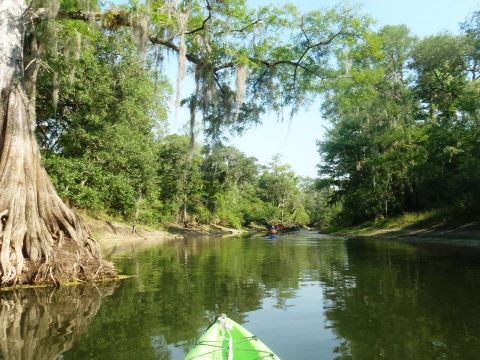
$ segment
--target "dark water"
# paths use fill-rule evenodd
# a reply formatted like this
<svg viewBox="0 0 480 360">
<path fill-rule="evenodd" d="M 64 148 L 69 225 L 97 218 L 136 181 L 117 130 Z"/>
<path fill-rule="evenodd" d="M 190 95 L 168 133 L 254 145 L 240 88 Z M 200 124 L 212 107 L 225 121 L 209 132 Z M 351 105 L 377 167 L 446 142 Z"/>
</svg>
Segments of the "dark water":
<svg viewBox="0 0 480 360">
<path fill-rule="evenodd" d="M 134 278 L 117 283 L 99 286 L 0 293 L 0 352 L 5 359 L 56 359 L 59 354 L 65 359 L 181 359 L 204 329 L 218 313 L 225 313 L 257 335 L 283 359 L 480 359 L 480 252 L 476 250 L 379 241 L 348 241 L 323 237 L 310 232 L 273 240 L 249 238 L 178 240 L 145 249 L 131 248 L 125 253 L 112 256 L 122 273 L 139 275 Z"/>
</svg>

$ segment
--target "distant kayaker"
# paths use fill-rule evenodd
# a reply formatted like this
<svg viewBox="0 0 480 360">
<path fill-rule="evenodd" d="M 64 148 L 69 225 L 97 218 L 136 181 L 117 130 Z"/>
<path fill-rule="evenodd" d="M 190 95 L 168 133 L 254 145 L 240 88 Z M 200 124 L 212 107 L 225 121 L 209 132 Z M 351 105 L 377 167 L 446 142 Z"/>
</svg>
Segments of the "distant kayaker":
<svg viewBox="0 0 480 360">
<path fill-rule="evenodd" d="M 271 224 L 270 226 L 269 224 L 269 234 L 267 235 L 277 235 L 278 233 L 278 231 L 275 225 Z"/>
</svg>

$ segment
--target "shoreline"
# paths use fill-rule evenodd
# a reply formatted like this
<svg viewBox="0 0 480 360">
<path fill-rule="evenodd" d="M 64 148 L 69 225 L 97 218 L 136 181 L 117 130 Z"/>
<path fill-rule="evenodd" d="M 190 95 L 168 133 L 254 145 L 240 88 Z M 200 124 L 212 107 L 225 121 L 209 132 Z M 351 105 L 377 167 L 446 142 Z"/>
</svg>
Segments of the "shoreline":
<svg viewBox="0 0 480 360">
<path fill-rule="evenodd" d="M 168 241 L 204 237 L 225 237 L 245 235 L 256 229 L 237 229 L 216 225 L 200 225 L 188 228 L 173 224 L 168 225 L 164 230 L 150 228 L 143 225 L 138 225 L 133 233 L 131 225 L 127 223 L 97 219 L 82 213 L 82 215 L 94 237 L 99 243 L 103 251 L 107 254 L 118 248 L 122 248 L 140 245 L 147 246 L 162 243 Z M 442 222 L 425 224 L 417 223 L 409 223 L 402 226 L 392 226 L 377 224 L 342 229 L 337 231 L 327 232 L 316 231 L 329 235 L 344 237 L 350 239 L 366 239 L 371 238 L 387 240 L 395 240 L 413 243 L 439 244 L 457 246 L 480 247 L 480 222 L 474 221 L 465 224 L 455 225 Z"/>
<path fill-rule="evenodd" d="M 95 218 L 85 214 L 81 214 L 93 236 L 98 242 L 103 252 L 108 256 L 122 248 L 128 248 L 142 246 L 148 246 L 174 240 L 180 240 L 203 237 L 221 237 L 240 236 L 248 233 L 248 231 L 225 227 L 218 225 L 202 225 L 191 228 L 184 228 L 180 226 L 171 224 L 164 230 L 156 229 L 141 225 L 137 225 L 133 231 L 131 224 L 109 220 L 103 220 Z"/>
<path fill-rule="evenodd" d="M 404 242 L 430 244 L 445 245 L 480 248 L 480 230 L 477 223 L 470 223 L 459 226 L 451 227 L 446 226 L 414 227 L 380 228 L 358 229 L 353 228 L 336 232 L 328 233 L 331 235 L 336 235 L 351 239 L 371 239 L 394 240 Z"/>
</svg>

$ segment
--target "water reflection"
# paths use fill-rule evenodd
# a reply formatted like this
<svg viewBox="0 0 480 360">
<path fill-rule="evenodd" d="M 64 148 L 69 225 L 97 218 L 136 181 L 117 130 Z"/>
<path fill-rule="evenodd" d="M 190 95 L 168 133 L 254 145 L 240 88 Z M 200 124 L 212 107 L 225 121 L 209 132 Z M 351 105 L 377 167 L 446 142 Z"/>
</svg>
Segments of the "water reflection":
<svg viewBox="0 0 480 360">
<path fill-rule="evenodd" d="M 480 311 L 480 286 L 479 252 L 449 247 L 416 246 L 400 243 L 376 241 L 347 241 L 348 264 L 339 275 L 334 283 L 327 282 L 325 295 L 329 302 L 325 312 L 331 327 L 337 336 L 338 344 L 335 351 L 338 359 L 372 359 L 376 358 L 397 359 L 477 359 L 480 346 L 480 321 L 477 315 Z"/>
<path fill-rule="evenodd" d="M 346 262 L 346 253 L 342 241 L 325 239 L 319 244 L 317 236 L 313 241 L 305 237 L 300 241 L 265 241 L 261 239 L 201 239 L 180 241 L 176 240 L 162 246 L 136 251 L 132 248 L 131 253 L 113 259 L 122 273 L 137 273 L 137 277 L 123 283 L 113 296 L 107 299 L 88 332 L 67 355 L 69 359 L 82 359 L 89 355 L 99 359 L 128 359 L 133 357 L 145 359 L 180 359 L 215 316 L 223 312 L 242 324 L 250 313 L 264 308 L 266 299 L 273 304 L 273 308 L 289 311 L 288 300 L 298 297 L 298 291 L 304 282 L 319 282 L 322 277 L 332 277 L 338 267 Z M 108 345 L 103 335 L 109 329 L 115 329 L 115 337 L 108 337 Z M 254 324 L 248 328 L 254 329 Z"/>
<path fill-rule="evenodd" d="M 271 240 L 251 238 L 176 240 L 147 248 L 131 247 L 126 252 L 115 253 L 113 258 L 122 273 L 139 275 L 120 283 L 114 293 L 106 297 L 93 288 L 73 288 L 78 294 L 70 294 L 71 289 L 60 289 L 52 295 L 48 292 L 36 292 L 28 298 L 20 294 L 1 295 L 4 301 L 0 321 L 3 331 L 0 344 L 5 359 L 30 358 L 53 359 L 62 352 L 65 359 L 151 359 L 172 360 L 181 359 L 204 329 L 220 313 L 226 313 L 258 335 L 283 359 L 476 359 L 480 343 L 480 257 L 478 251 L 420 246 L 393 242 L 371 241 L 347 241 L 322 237 L 311 233 L 304 233 L 298 236 Z"/>
<path fill-rule="evenodd" d="M 22 359 L 56 359 L 61 358 L 62 354 L 70 348 L 77 337 L 87 329 L 92 319 L 97 312 L 104 297 L 113 293 L 114 285 L 100 287 L 82 286 L 57 288 L 59 289 L 46 288 L 26 289 L 0 292 L 0 357 L 5 360 Z"/>
</svg>

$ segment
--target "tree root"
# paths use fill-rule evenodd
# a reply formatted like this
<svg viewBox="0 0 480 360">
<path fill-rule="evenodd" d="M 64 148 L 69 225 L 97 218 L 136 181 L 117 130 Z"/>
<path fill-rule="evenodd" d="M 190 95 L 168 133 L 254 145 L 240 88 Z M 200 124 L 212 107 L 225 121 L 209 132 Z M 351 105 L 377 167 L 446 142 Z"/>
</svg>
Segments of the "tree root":
<svg viewBox="0 0 480 360">
<path fill-rule="evenodd" d="M 56 284 L 74 280 L 91 281 L 117 275 L 113 265 L 102 260 L 99 245 L 92 237 L 81 219 L 67 207 L 57 194 L 41 162 L 39 149 L 34 136 L 34 117 L 29 111 L 29 102 L 22 87 L 16 84 L 0 103 L 0 119 L 4 119 L 0 130 L 0 210 L 0 286 L 9 286 L 19 284 Z"/>
</svg>

